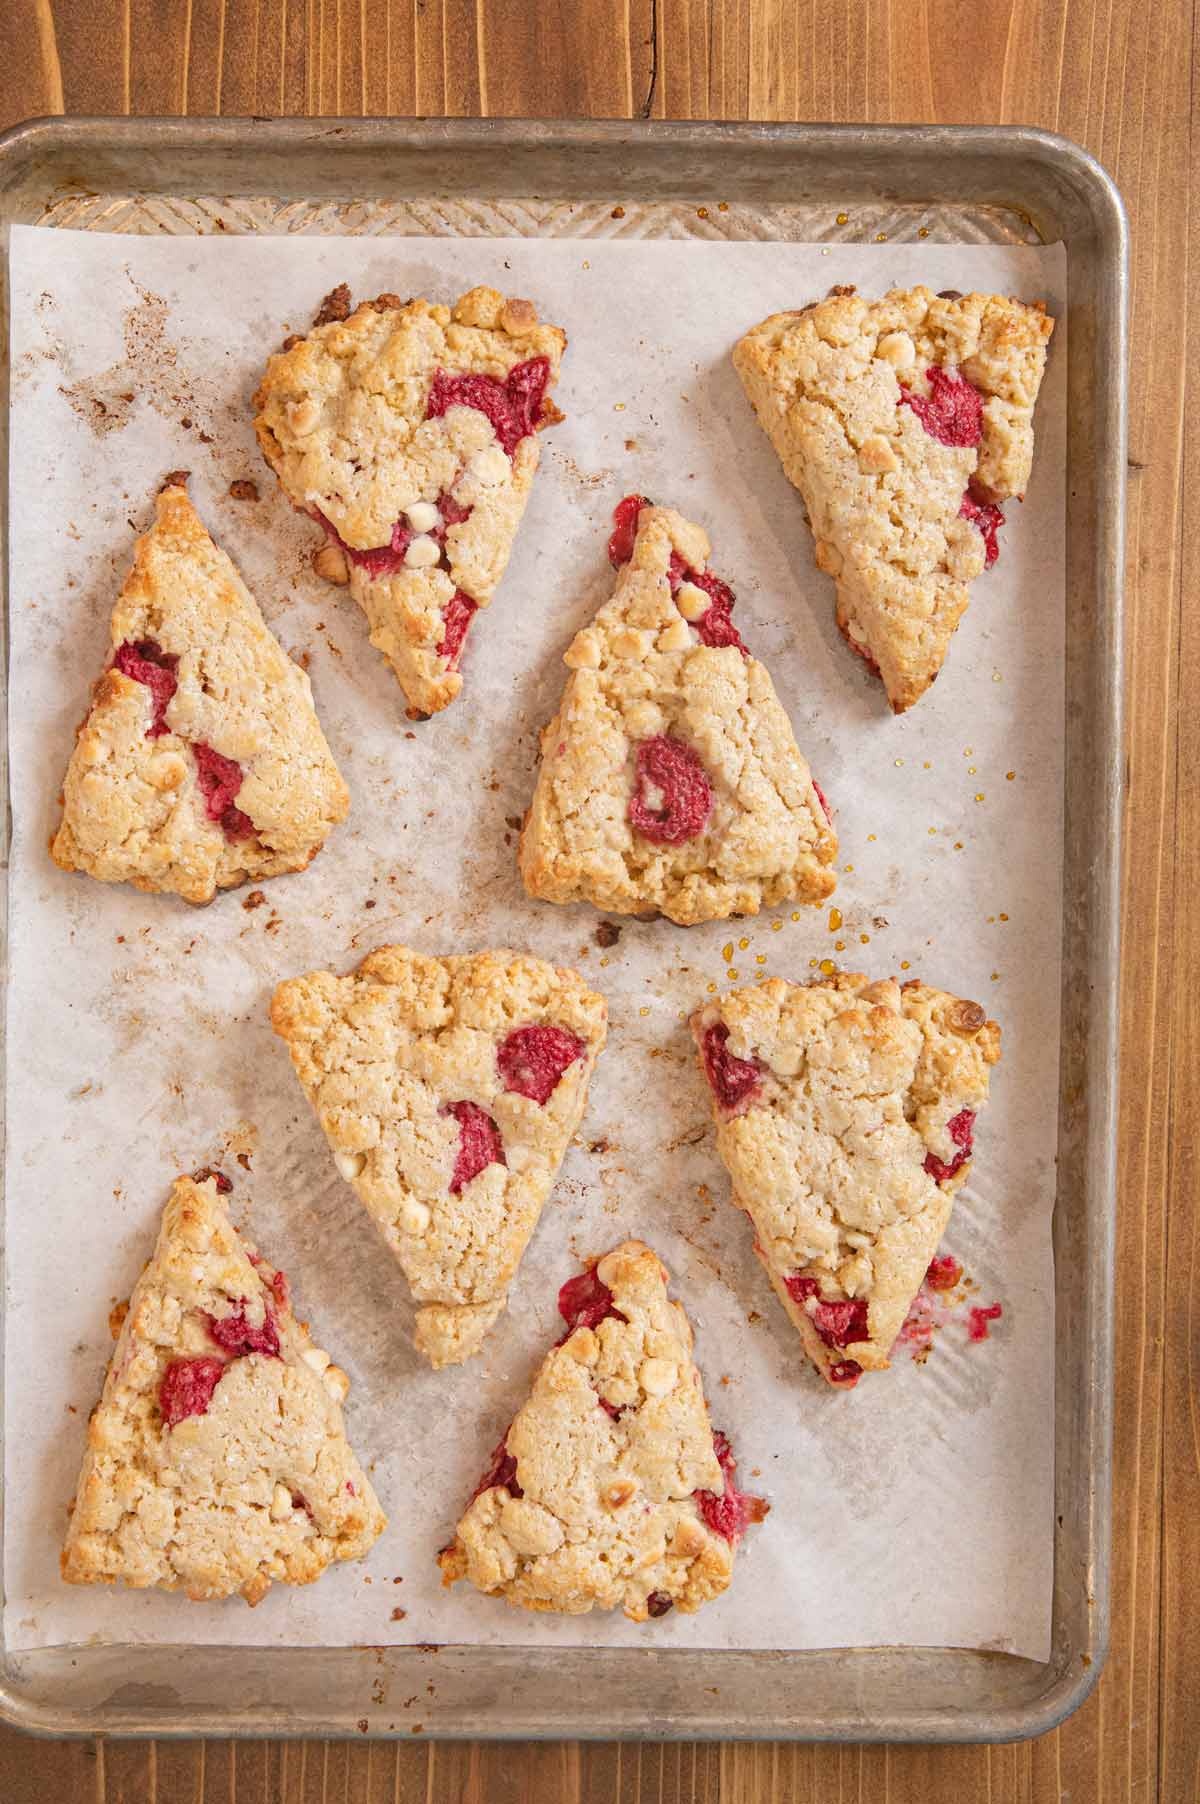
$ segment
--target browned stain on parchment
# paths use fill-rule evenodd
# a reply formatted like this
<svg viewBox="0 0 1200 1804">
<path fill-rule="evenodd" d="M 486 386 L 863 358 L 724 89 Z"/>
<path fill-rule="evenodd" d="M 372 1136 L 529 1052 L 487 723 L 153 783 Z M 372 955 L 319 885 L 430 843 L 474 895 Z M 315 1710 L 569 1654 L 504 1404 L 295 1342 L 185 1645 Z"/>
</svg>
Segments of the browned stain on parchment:
<svg viewBox="0 0 1200 1804">
<path fill-rule="evenodd" d="M 180 365 L 179 350 L 168 334 L 169 307 L 166 299 L 129 278 L 139 297 L 126 309 L 123 319 L 124 358 L 98 374 L 59 388 L 73 409 L 99 437 L 126 427 L 138 402 L 146 401 L 163 417 L 188 426 L 200 424 L 200 409 L 191 379 Z"/>
</svg>

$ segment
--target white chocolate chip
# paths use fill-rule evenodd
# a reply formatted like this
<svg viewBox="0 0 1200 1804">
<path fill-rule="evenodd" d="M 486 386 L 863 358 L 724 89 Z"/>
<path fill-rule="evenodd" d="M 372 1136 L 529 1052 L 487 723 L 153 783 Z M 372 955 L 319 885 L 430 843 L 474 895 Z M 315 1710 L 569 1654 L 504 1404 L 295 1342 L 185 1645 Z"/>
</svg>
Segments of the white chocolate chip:
<svg viewBox="0 0 1200 1804">
<path fill-rule="evenodd" d="M 630 702 L 627 707 L 625 721 L 628 732 L 633 737 L 639 739 L 654 736 L 662 730 L 664 723 L 661 711 L 655 703 L 644 699 Z"/>
<path fill-rule="evenodd" d="M 333 543 L 328 543 L 318 548 L 312 557 L 312 566 L 318 576 L 339 586 L 347 584 L 351 578 L 348 561 L 341 547 Z"/>
<path fill-rule="evenodd" d="M 404 561 L 406 567 L 416 569 L 433 567 L 440 561 L 441 550 L 434 539 L 426 535 L 421 535 L 411 541 L 405 550 Z"/>
<path fill-rule="evenodd" d="M 343 1402 L 348 1393 L 349 1381 L 347 1374 L 340 1368 L 330 1363 L 323 1373 L 323 1382 L 328 1393 L 336 1402 Z"/>
<path fill-rule="evenodd" d="M 915 362 L 915 348 L 912 340 L 906 332 L 896 331 L 884 336 L 879 342 L 877 349 L 878 355 L 899 371 L 911 368 Z"/>
<path fill-rule="evenodd" d="M 286 409 L 288 425 L 298 436 L 305 436 L 313 431 L 320 419 L 320 407 L 311 397 L 306 397 L 302 400 L 289 403 Z"/>
<path fill-rule="evenodd" d="M 687 649 L 691 643 L 691 633 L 687 620 L 679 619 L 665 626 L 658 636 L 656 643 L 657 649 L 664 652 L 673 652 Z"/>
<path fill-rule="evenodd" d="M 600 1281 L 611 1288 L 612 1281 L 618 1274 L 620 1267 L 614 1255 L 610 1253 L 601 1258 L 595 1266 L 595 1272 Z"/>
<path fill-rule="evenodd" d="M 407 510 L 406 518 L 409 526 L 415 533 L 424 534 L 432 532 L 441 522 L 441 516 L 436 506 L 431 502 L 419 501 Z"/>
<path fill-rule="evenodd" d="M 686 621 L 695 622 L 702 618 L 708 611 L 712 604 L 711 597 L 696 584 L 686 581 L 681 583 L 675 594 L 675 602 L 680 613 Z"/>
<path fill-rule="evenodd" d="M 162 792 L 177 788 L 183 782 L 186 773 L 183 761 L 178 755 L 167 753 L 152 759 L 147 775 L 149 783 L 155 790 Z"/>
<path fill-rule="evenodd" d="M 403 1231 L 410 1234 L 419 1235 L 425 1233 L 429 1226 L 431 1215 L 429 1207 L 418 1200 L 409 1198 L 402 1206 L 400 1213 L 400 1225 Z"/>
<path fill-rule="evenodd" d="M 469 461 L 465 473 L 479 488 L 491 488 L 502 486 L 511 476 L 511 466 L 508 458 L 500 445 L 492 444 L 475 453 Z"/>
<path fill-rule="evenodd" d="M 351 1182 L 359 1176 L 364 1168 L 366 1163 L 365 1155 L 361 1153 L 350 1153 L 343 1151 L 334 1151 L 334 1162 L 340 1174 L 346 1181 Z"/>
<path fill-rule="evenodd" d="M 302 1356 L 305 1363 L 318 1373 L 324 1372 L 331 1363 L 330 1355 L 324 1349 L 315 1346 L 304 1349 Z"/>
<path fill-rule="evenodd" d="M 643 1391 L 650 1396 L 666 1396 L 674 1387 L 677 1376 L 677 1368 L 674 1363 L 658 1358 L 649 1358 L 643 1361 L 639 1373 L 639 1383 Z"/>
<path fill-rule="evenodd" d="M 276 1483 L 272 1497 L 270 1508 L 270 1519 L 277 1523 L 286 1520 L 291 1516 L 293 1508 L 290 1490 L 281 1483 Z"/>
<path fill-rule="evenodd" d="M 600 644 L 596 635 L 588 628 L 577 634 L 563 658 L 568 668 L 579 669 L 595 669 L 599 667 L 601 660 Z"/>
<path fill-rule="evenodd" d="M 898 467 L 898 460 L 887 438 L 883 434 L 877 433 L 868 436 L 859 448 L 857 460 L 860 470 L 868 474 L 878 474 L 890 472 Z"/>
<path fill-rule="evenodd" d="M 612 638 L 612 647 L 615 654 L 619 657 L 631 659 L 639 659 L 645 656 L 647 648 L 647 635 L 640 629 L 623 625 L 614 632 Z"/>
</svg>

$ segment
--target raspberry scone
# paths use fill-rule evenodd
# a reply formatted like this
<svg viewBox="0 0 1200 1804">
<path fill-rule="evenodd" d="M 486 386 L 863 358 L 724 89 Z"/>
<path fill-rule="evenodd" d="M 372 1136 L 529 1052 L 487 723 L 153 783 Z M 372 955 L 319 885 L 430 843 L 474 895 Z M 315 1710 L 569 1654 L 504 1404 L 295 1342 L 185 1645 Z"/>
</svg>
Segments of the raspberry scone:
<svg viewBox="0 0 1200 1804">
<path fill-rule="evenodd" d="M 1054 323 L 1041 303 L 917 287 L 868 302 L 849 288 L 835 288 L 827 300 L 765 319 L 738 342 L 732 358 L 757 415 L 806 506 L 816 541 L 816 562 L 837 584 L 837 623 L 848 643 L 881 678 L 894 711 L 908 709 L 936 679 L 968 600 L 968 585 L 997 559 L 1002 501 L 1025 494 L 1033 453 L 1033 416 Z"/>
<path fill-rule="evenodd" d="M 94 1411 L 62 1559 L 62 1575 L 69 1583 L 114 1583 L 184 1592 L 198 1602 L 240 1594 L 253 1606 L 273 1583 L 308 1584 L 330 1565 L 366 1554 L 386 1525 L 375 1494 L 345 1438 L 340 1406 L 349 1382 L 291 1312 L 287 1280 L 236 1233 L 218 1192 L 231 1186 L 217 1173 L 174 1184 L 153 1256 L 136 1283 L 120 1328 L 98 1407 Z"/>
<path fill-rule="evenodd" d="M 538 429 L 562 417 L 550 399 L 567 339 L 559 327 L 540 323 L 532 303 L 477 286 L 448 307 L 386 294 L 353 309 L 344 284 L 326 298 L 313 329 L 271 357 L 255 400 L 258 443 L 292 504 L 324 527 L 328 542 L 313 560 L 319 575 L 349 587 L 368 618 L 371 642 L 389 661 L 414 715 L 428 715 L 447 707 L 462 687 L 460 658 L 475 612 L 488 605 L 507 565 L 539 460 Z"/>
<path fill-rule="evenodd" d="M 473 1356 L 506 1304 L 507 1291 L 585 1107 L 590 1078 L 606 1035 L 606 1004 L 575 972 L 506 950 L 437 959 L 390 945 L 374 952 L 348 977 L 319 970 L 283 983 L 275 992 L 270 1016 L 332 1148 L 336 1165 L 375 1222 L 404 1272 L 417 1305 L 415 1344 L 436 1369 Z"/>
<path fill-rule="evenodd" d="M 481 1591 L 530 1610 L 578 1614 L 619 1607 L 636 1623 L 678 1609 L 691 1613 L 729 1586 L 737 1541 L 769 1509 L 764 1500 L 739 1492 L 729 1439 L 711 1428 L 687 1316 L 667 1295 L 667 1273 L 649 1247 L 629 1240 L 563 1286 L 557 1303 L 567 1331 L 544 1361 L 526 1402 L 506 1432 L 439 1562 L 446 1585 L 465 1577 Z"/>
<path fill-rule="evenodd" d="M 701 1061 L 711 1089 L 719 1152 L 732 1180 L 734 1204 L 751 1216 L 757 1252 L 814 1365 L 830 1383 L 850 1389 L 863 1371 L 886 1369 L 889 1354 L 948 1224 L 955 1196 L 969 1171 L 976 1113 L 988 1097 L 990 1069 L 1000 1057 L 1000 1029 L 978 1004 L 914 982 L 840 975 L 804 986 L 772 979 L 705 1007 L 692 1018 Z"/>
<path fill-rule="evenodd" d="M 731 617 L 734 592 L 708 568 L 709 542 L 702 529 L 675 512 L 630 495 L 616 508 L 608 553 L 620 572 L 613 597 L 572 643 L 563 659 L 571 671 L 559 710 L 541 736 L 542 761 L 519 848 L 520 870 L 529 895 L 553 902 L 587 901 L 608 912 L 664 915 L 682 925 L 747 913 L 791 899 L 820 900 L 834 890 L 837 841 L 827 810 L 766 669 L 745 647 Z"/>
<path fill-rule="evenodd" d="M 63 820 L 50 844 L 58 866 L 149 891 L 175 892 L 196 905 L 211 901 L 217 890 L 305 868 L 349 809 L 349 797 L 316 717 L 309 678 L 279 646 L 232 562 L 207 534 L 187 496 L 184 472 L 176 472 L 157 497 L 155 524 L 136 542 L 134 563 L 118 598 L 111 622 L 112 660 L 94 688 L 91 708 L 79 729 L 62 790 Z"/>
</svg>

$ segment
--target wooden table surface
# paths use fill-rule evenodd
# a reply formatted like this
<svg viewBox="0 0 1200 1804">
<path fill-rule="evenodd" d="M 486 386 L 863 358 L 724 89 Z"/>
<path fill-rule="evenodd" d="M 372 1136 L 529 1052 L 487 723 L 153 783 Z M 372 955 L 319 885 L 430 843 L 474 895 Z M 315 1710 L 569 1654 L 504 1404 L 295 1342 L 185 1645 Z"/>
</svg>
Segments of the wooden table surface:
<svg viewBox="0 0 1200 1804">
<path fill-rule="evenodd" d="M 1200 971 L 1200 712 L 1187 671 L 1200 676 L 1200 615 L 1181 606 L 1200 574 L 1200 508 L 1181 481 L 1187 452 L 1195 470 L 1200 441 L 1186 405 L 1188 327 L 1200 281 L 1189 281 L 1192 85 L 1198 45 L 1192 0 L 704 0 L 36 0 L 0 0 L 0 126 L 40 113 L 559 115 L 898 122 L 1017 122 L 1053 128 L 1084 144 L 1114 173 L 1132 216 L 1133 266 L 1129 544 L 1129 790 L 1126 848 L 1112 1651 L 1096 1693 L 1059 1731 L 1020 1747 L 943 1749 L 581 1745 L 155 1744 L 35 1743 L 0 1728 L 0 1799 L 6 1804 L 411 1804 L 956 1804 L 1101 1804 L 1200 1801 L 1200 1691 L 1196 1572 L 1200 1562 L 1200 1452 L 1193 1392 L 1200 1365 L 1191 1334 L 1200 1305 L 1195 1197 L 1200 1176 L 1200 1022 L 1191 987 Z"/>
</svg>

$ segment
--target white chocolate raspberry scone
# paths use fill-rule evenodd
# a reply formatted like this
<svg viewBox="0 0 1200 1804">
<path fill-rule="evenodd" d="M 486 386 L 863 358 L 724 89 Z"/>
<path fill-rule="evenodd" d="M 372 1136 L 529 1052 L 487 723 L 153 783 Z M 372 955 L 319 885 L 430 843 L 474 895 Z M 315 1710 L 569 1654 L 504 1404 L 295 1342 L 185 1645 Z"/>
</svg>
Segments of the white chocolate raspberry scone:
<svg viewBox="0 0 1200 1804">
<path fill-rule="evenodd" d="M 560 327 L 539 323 L 533 304 L 478 286 L 447 307 L 385 294 L 352 310 L 344 284 L 327 297 L 311 331 L 271 357 L 257 395 L 255 428 L 261 448 L 292 504 L 324 526 L 328 542 L 313 560 L 319 574 L 349 587 L 369 620 L 371 643 L 388 659 L 415 717 L 445 709 L 461 690 L 460 658 L 475 612 L 489 604 L 506 568 L 539 460 L 538 429 L 562 418 L 550 399 L 567 339 Z"/>
<path fill-rule="evenodd" d="M 219 889 L 304 869 L 348 810 L 349 798 L 315 714 L 309 677 L 282 651 L 229 557 L 213 542 L 194 511 L 178 471 L 157 496 L 155 524 L 136 542 L 134 564 L 121 590 L 111 621 L 112 660 L 95 687 L 91 708 L 80 727 L 63 786 L 61 824 L 50 845 L 57 865 L 111 882 L 128 881 L 141 890 L 173 892 L 196 904 L 210 902 Z"/>
<path fill-rule="evenodd" d="M 372 1488 L 346 1440 L 340 1407 L 349 1383 L 292 1313 L 286 1276 L 269 1265 L 232 1228 L 219 1192 L 231 1189 L 227 1178 L 207 1173 L 175 1181 L 153 1256 L 134 1287 L 110 1363 L 100 1401 L 94 1413 L 62 1558 L 62 1575 L 69 1583 L 116 1583 L 184 1592 L 198 1602 L 240 1594 L 253 1606 L 274 1583 L 310 1584 L 331 1564 L 365 1555 L 387 1524 Z"/>
<path fill-rule="evenodd" d="M 988 1097 L 990 1067 L 1000 1060 L 1000 1030 L 980 1005 L 921 984 L 843 974 L 802 986 L 774 978 L 698 1010 L 692 1024 L 712 1096 L 718 1148 L 732 1180 L 734 1203 L 752 1218 L 757 1252 L 813 1363 L 829 1382 L 851 1389 L 863 1371 L 886 1369 L 889 1354 L 939 1245 L 971 1160 L 976 1113 Z"/>
<path fill-rule="evenodd" d="M 747 651 L 732 620 L 733 591 L 708 568 L 709 543 L 704 531 L 675 512 L 630 495 L 616 508 L 609 554 L 619 573 L 615 594 L 564 654 L 570 673 L 559 710 L 541 735 L 542 762 L 518 849 L 521 873 L 530 896 L 559 903 L 586 901 L 609 912 L 664 915 L 682 925 L 747 913 L 791 899 L 819 900 L 834 890 L 837 841 L 827 810 L 765 667 Z"/>
<path fill-rule="evenodd" d="M 583 1112 L 591 1075 L 606 1035 L 606 1003 L 572 971 L 506 950 L 437 959 L 391 945 L 371 953 L 349 977 L 318 971 L 282 983 L 272 999 L 271 1022 L 289 1049 L 297 1075 L 329 1141 L 338 1169 L 371 1215 L 404 1272 L 417 1304 L 416 1345 L 436 1369 L 473 1356 L 506 1304 L 507 1291 Z"/>
<path fill-rule="evenodd" d="M 578 1614 L 619 1607 L 635 1622 L 663 1616 L 674 1607 L 690 1613 L 725 1590 L 731 1580 L 736 1545 L 750 1523 L 762 1520 L 770 1506 L 736 1488 L 736 1466 L 727 1437 L 711 1428 L 700 1375 L 692 1357 L 693 1334 L 683 1308 L 667 1296 L 667 1273 L 649 1247 L 629 1240 L 563 1286 L 557 1303 L 567 1331 L 545 1360 L 439 1561 L 446 1585 L 465 1577 L 479 1590 L 530 1610 Z"/>
<path fill-rule="evenodd" d="M 1025 494 L 1033 453 L 1033 416 L 1054 324 L 1041 303 L 917 287 L 868 302 L 851 288 L 835 288 L 826 301 L 772 316 L 746 334 L 735 347 L 733 361 L 761 424 L 806 505 L 816 542 L 816 562 L 837 584 L 837 624 L 849 644 L 881 678 L 894 711 L 908 709 L 936 679 L 969 596 L 969 584 L 997 559 L 1002 501 Z"/>
</svg>

